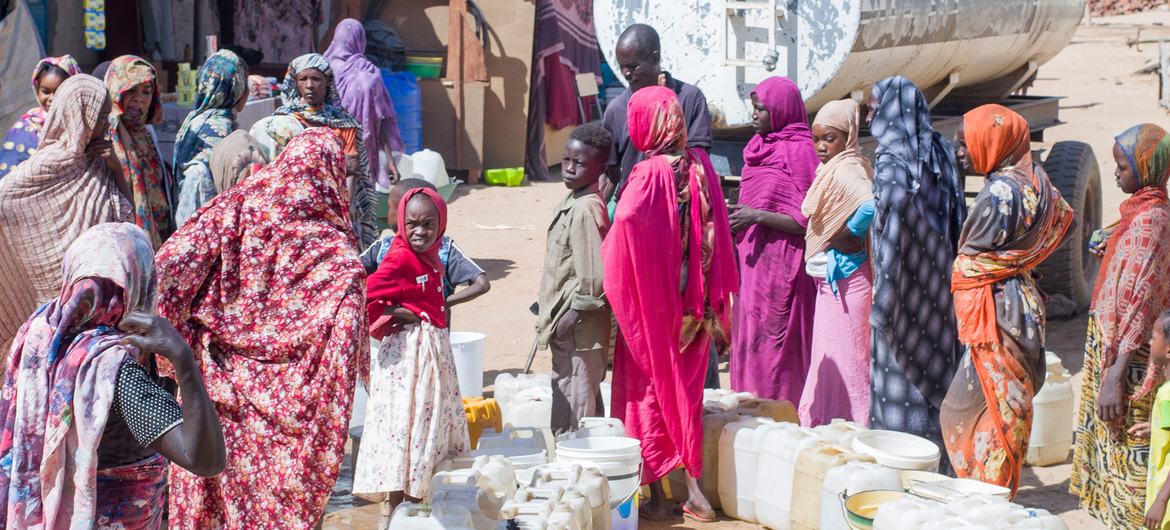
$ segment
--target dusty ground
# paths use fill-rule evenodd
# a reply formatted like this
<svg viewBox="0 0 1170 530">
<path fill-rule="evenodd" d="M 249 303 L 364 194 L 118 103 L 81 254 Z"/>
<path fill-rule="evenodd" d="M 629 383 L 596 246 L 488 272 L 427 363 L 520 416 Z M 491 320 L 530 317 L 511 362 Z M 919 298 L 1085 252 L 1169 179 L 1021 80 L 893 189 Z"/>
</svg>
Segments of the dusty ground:
<svg viewBox="0 0 1170 530">
<path fill-rule="evenodd" d="M 534 318 L 527 309 L 536 299 L 543 256 L 545 228 L 565 189 L 558 183 L 540 183 L 520 188 L 463 188 L 453 203 L 449 233 L 487 270 L 493 285 L 491 294 L 455 310 L 453 329 L 487 333 L 484 383 L 489 386 L 499 372 L 518 372 L 523 368 L 533 337 Z M 1082 26 L 1069 46 L 1041 70 L 1031 94 L 1065 96 L 1060 115 L 1067 124 L 1048 131 L 1047 141 L 1078 140 L 1090 143 L 1097 154 L 1103 179 L 1105 222 L 1112 222 L 1124 197 L 1114 182 L 1111 152 L 1114 136 L 1134 124 L 1149 121 L 1168 125 L 1167 113 L 1157 104 L 1158 80 L 1154 74 L 1136 75 L 1136 71 L 1157 58 L 1157 45 L 1144 45 L 1140 51 L 1126 46 L 1126 40 L 1142 28 L 1142 38 L 1170 37 L 1170 13 L 1160 12 L 1094 19 L 1092 25 Z M 1052 467 L 1025 470 L 1025 482 L 1017 501 L 1025 505 L 1047 509 L 1061 515 L 1072 529 L 1104 528 L 1078 507 L 1077 499 L 1067 494 L 1069 464 Z M 1048 334 L 1049 348 L 1061 356 L 1079 388 L 1085 318 L 1050 323 Z M 325 521 L 324 528 L 371 528 L 377 517 L 377 507 L 367 504 L 354 506 L 342 483 Z M 550 367 L 547 351 L 537 355 L 534 370 L 547 371 Z M 723 521 L 703 528 L 740 528 L 753 526 L 737 521 Z M 694 522 L 679 520 L 646 527 L 699 527 Z"/>
</svg>

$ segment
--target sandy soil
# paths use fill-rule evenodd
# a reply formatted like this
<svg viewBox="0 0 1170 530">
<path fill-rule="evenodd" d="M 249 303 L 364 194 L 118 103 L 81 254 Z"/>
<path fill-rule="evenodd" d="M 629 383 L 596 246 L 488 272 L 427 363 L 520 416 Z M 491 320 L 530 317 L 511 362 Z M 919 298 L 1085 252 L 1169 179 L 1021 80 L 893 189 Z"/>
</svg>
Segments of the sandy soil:
<svg viewBox="0 0 1170 530">
<path fill-rule="evenodd" d="M 566 191 L 559 183 L 539 183 L 519 188 L 462 188 L 452 204 L 449 234 L 487 270 L 493 287 L 487 296 L 455 309 L 453 329 L 479 331 L 487 334 L 484 382 L 489 386 L 499 373 L 522 371 L 532 342 L 535 317 L 527 310 L 536 299 L 543 258 L 545 230 L 554 209 Z M 1155 74 L 1135 75 L 1136 71 L 1157 59 L 1157 45 L 1143 45 L 1140 50 L 1126 46 L 1126 39 L 1136 36 L 1140 27 L 1142 38 L 1170 37 L 1170 13 L 1160 12 L 1092 20 L 1092 25 L 1082 26 L 1069 46 L 1057 58 L 1042 67 L 1031 94 L 1064 96 L 1060 113 L 1065 125 L 1047 131 L 1046 141 L 1077 140 L 1092 144 L 1101 167 L 1105 222 L 1114 221 L 1123 197 L 1113 178 L 1114 168 L 1110 155 L 1114 136 L 1134 124 L 1149 121 L 1166 123 L 1166 113 L 1158 104 L 1158 80 Z M 1070 465 L 1025 470 L 1024 483 L 1016 502 L 1029 506 L 1043 508 L 1060 514 L 1072 529 L 1104 528 L 1079 508 L 1077 499 L 1067 494 Z M 1048 334 L 1049 348 L 1061 356 L 1079 389 L 1085 321 L 1084 317 L 1050 324 Z M 367 504 L 354 505 L 341 483 L 323 528 L 371 528 L 377 518 L 377 507 Z M 683 527 L 696 528 L 701 525 L 681 519 L 644 527 L 651 528 Z M 551 367 L 547 351 L 538 354 L 532 369 L 545 372 Z M 703 528 L 742 528 L 755 526 L 729 519 Z"/>
</svg>

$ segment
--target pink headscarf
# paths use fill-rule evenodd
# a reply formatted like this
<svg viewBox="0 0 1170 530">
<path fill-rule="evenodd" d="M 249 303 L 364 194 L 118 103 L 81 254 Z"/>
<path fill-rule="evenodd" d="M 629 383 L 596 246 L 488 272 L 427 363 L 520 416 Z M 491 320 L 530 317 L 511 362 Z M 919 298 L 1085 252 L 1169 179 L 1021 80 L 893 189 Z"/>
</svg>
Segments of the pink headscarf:
<svg viewBox="0 0 1170 530">
<path fill-rule="evenodd" d="M 726 325 L 730 298 L 738 283 L 728 221 L 719 179 L 706 155 L 698 149 L 685 149 L 685 120 L 675 93 L 664 87 L 647 87 L 635 93 L 628 104 L 629 133 L 634 146 L 650 157 L 634 166 L 602 249 L 606 272 L 605 289 L 622 334 L 615 357 L 615 414 L 624 420 L 631 435 L 641 439 L 646 469 L 642 482 L 654 482 L 681 463 L 696 477 L 702 467 L 701 396 L 710 336 L 703 331 L 684 345 L 680 339 L 685 316 L 701 320 L 709 307 L 718 322 Z M 678 175 L 686 175 L 690 200 L 685 234 L 679 212 Z M 683 239 L 687 240 L 686 281 L 682 292 Z M 703 251 L 706 243 L 710 253 L 709 266 L 703 267 Z"/>
</svg>

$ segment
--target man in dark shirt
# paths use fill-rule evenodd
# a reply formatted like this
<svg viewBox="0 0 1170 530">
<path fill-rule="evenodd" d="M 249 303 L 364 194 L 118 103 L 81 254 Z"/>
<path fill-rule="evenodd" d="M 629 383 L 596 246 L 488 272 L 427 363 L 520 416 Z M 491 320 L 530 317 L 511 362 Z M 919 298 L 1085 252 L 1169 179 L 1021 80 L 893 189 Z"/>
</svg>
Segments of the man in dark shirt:
<svg viewBox="0 0 1170 530">
<path fill-rule="evenodd" d="M 613 136 L 614 140 L 609 159 L 607 171 L 608 180 L 602 190 L 603 195 L 610 203 L 611 218 L 617 200 L 634 165 L 644 159 L 644 155 L 631 145 L 627 119 L 627 104 L 633 93 L 648 86 L 661 85 L 672 89 L 679 98 L 687 123 L 687 146 L 709 150 L 712 142 L 711 121 L 705 96 L 697 87 L 675 79 L 661 69 L 660 42 L 657 32 L 650 26 L 643 24 L 634 24 L 625 30 L 619 38 L 616 47 L 616 56 L 622 75 L 628 83 L 628 89 L 609 103 L 604 114 L 603 123 Z"/>
</svg>

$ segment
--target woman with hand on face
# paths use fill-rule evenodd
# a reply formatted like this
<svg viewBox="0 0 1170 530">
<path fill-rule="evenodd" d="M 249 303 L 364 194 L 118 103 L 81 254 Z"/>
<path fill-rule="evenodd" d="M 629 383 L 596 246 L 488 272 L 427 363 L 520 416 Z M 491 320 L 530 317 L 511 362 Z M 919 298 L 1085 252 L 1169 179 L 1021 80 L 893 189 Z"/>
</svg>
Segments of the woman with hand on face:
<svg viewBox="0 0 1170 530">
<path fill-rule="evenodd" d="M 156 250 L 175 230 L 173 215 L 173 201 L 175 186 L 171 175 L 164 164 L 148 126 L 161 123 L 163 119 L 160 92 L 155 71 L 149 62 L 136 56 L 126 55 L 113 60 L 104 78 L 112 100 L 113 109 L 110 115 L 109 133 L 122 175 L 120 187 L 133 206 L 134 222 L 149 234 Z"/>
<path fill-rule="evenodd" d="M 1085 348 L 1085 375 L 1075 431 L 1074 457 L 1070 490 L 1081 498 L 1081 505 L 1110 528 L 1133 528 L 1142 525 L 1145 508 L 1153 499 L 1143 505 L 1147 474 L 1146 459 L 1138 456 L 1150 451 L 1150 437 L 1133 431 L 1134 426 L 1149 421 L 1152 403 L 1151 394 L 1164 375 L 1147 369 L 1150 352 L 1147 342 L 1160 311 L 1170 306 L 1170 203 L 1167 196 L 1167 180 L 1170 175 L 1170 134 L 1155 124 L 1141 124 L 1117 136 L 1113 151 L 1118 187 L 1130 197 L 1121 204 L 1121 220 L 1094 236 L 1094 250 L 1104 253 L 1093 296 Z"/>
<path fill-rule="evenodd" d="M 320 54 L 310 53 L 294 59 L 289 65 L 281 92 L 282 106 L 275 111 L 276 116 L 290 115 L 294 117 L 307 127 L 327 127 L 340 137 L 344 145 L 347 182 L 351 199 L 353 224 L 360 249 L 364 249 L 376 241 L 380 234 L 377 223 L 376 205 L 377 199 L 369 172 L 367 151 L 362 126 L 356 118 L 344 109 L 337 89 L 330 60 Z"/>
<path fill-rule="evenodd" d="M 808 217 L 806 237 L 805 271 L 815 279 L 818 290 L 812 336 L 812 349 L 809 376 L 798 410 L 803 426 L 817 426 L 840 418 L 868 425 L 870 409 L 870 340 L 871 272 L 868 257 L 868 236 L 875 209 L 872 188 L 872 166 L 859 149 L 860 107 L 854 100 L 843 100 L 827 103 L 817 115 L 811 130 L 822 165 L 802 205 L 802 213 Z"/>
<path fill-rule="evenodd" d="M 6 175 L 20 163 L 32 156 L 37 150 L 47 114 L 51 106 L 56 90 L 68 77 L 81 73 L 80 67 L 71 55 L 66 55 L 59 57 L 48 57 L 40 61 L 34 69 L 32 77 L 32 84 L 38 105 L 24 114 L 10 129 L 0 146 L 0 179 Z"/>
<path fill-rule="evenodd" d="M 740 204 L 731 206 L 730 224 L 738 249 L 740 288 L 734 306 L 730 369 L 732 389 L 749 391 L 768 399 L 783 399 L 799 406 L 808 373 L 816 286 L 804 270 L 806 219 L 800 208 L 812 183 L 819 163 L 812 139 L 807 112 L 798 87 L 788 78 L 772 77 L 758 84 L 752 94 L 757 133 L 744 150 L 745 165 L 740 186 Z"/>
<path fill-rule="evenodd" d="M 83 73 L 68 78 L 58 89 L 44 125 L 40 149 L 0 182 L 0 351 L 7 352 L 11 340 L 21 325 L 36 308 L 56 297 L 60 292 L 62 259 L 70 244 L 91 226 L 106 222 L 131 220 L 130 205 L 115 183 L 121 171 L 116 160 L 112 161 L 110 142 L 105 138 L 111 106 L 109 94 L 99 80 Z"/>
</svg>

